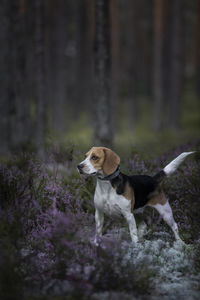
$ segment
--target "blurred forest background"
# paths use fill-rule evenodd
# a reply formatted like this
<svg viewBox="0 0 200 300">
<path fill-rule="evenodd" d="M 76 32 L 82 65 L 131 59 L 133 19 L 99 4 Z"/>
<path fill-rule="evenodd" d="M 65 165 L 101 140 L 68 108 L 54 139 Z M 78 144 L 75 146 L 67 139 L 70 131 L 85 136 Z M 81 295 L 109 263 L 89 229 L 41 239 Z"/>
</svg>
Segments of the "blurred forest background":
<svg viewBox="0 0 200 300">
<path fill-rule="evenodd" d="M 200 299 L 200 156 L 200 0 L 0 0 L 0 216 L 0 299 L 8 300 L 109 299 L 174 299 L 191 300 Z M 116 222 L 113 218 L 105 218 L 105 233 L 99 246 L 94 245 L 95 225 L 94 219 L 95 211 L 93 202 L 95 183 L 92 177 L 80 176 L 76 166 L 83 160 L 83 155 L 92 145 L 112 147 L 121 157 L 121 166 L 125 173 L 138 175 L 145 174 L 154 175 L 182 152 L 196 150 L 196 154 L 187 159 L 175 175 L 165 181 L 162 187 L 166 190 L 184 245 L 175 242 L 172 233 L 155 211 L 147 208 L 143 216 L 149 228 L 137 245 L 130 244 L 130 235 L 124 218 Z M 140 222 L 140 215 L 136 221 Z"/>
<path fill-rule="evenodd" d="M 120 145 L 137 144 L 146 142 L 162 144 L 167 140 L 170 145 L 197 138 L 199 134 L 200 124 L 200 0 L 78 0 L 74 1 L 68 0 L 1 0 L 0 7 L 1 24 L 0 29 L 0 70 L 0 154 L 4 155 L 10 151 L 35 150 L 40 154 L 44 153 L 44 149 L 55 143 L 76 143 L 80 145 Z"/>
</svg>

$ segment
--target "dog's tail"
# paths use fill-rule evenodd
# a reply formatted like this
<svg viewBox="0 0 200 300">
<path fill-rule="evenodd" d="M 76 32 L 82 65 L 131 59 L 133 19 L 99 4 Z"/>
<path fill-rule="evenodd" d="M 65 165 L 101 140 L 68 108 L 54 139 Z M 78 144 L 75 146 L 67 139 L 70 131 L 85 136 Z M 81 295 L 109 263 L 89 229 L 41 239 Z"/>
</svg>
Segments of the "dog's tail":
<svg viewBox="0 0 200 300">
<path fill-rule="evenodd" d="M 161 171 L 157 173 L 154 177 L 155 180 L 159 183 L 166 177 L 167 177 L 174 173 L 182 162 L 184 161 L 187 156 L 194 153 L 196 151 L 191 151 L 193 152 L 184 152 L 177 157 L 172 161 Z"/>
</svg>

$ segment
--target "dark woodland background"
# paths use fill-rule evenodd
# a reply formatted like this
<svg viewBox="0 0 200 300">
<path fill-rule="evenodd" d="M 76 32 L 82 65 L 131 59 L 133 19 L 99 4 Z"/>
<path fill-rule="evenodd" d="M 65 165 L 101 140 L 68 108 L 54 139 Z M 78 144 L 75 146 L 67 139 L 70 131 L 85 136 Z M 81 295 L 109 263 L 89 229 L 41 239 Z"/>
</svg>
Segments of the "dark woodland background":
<svg viewBox="0 0 200 300">
<path fill-rule="evenodd" d="M 200 155 L 200 0 L 0 0 L 0 222 L 0 300 L 118 300 L 125 299 L 152 300 L 169 299 L 196 300 L 200 298 Z M 147 207 L 142 215 L 136 216 L 137 227 L 142 219 L 148 225 L 136 244 L 132 245 L 126 219 L 105 218 L 104 231 L 99 247 L 93 243 L 95 234 L 94 203 L 95 178 L 80 176 L 76 167 L 83 159 L 85 151 L 93 145 L 110 147 L 120 155 L 122 173 L 139 175 L 154 175 L 182 152 L 195 151 L 180 167 L 175 174 L 163 181 L 162 187 L 169 199 L 180 234 L 185 244 L 175 242 L 172 232 L 155 210 Z"/>
<path fill-rule="evenodd" d="M 73 1 L 65 0 L 36 0 L 32 1 L 22 0 L 1 0 L 0 9 L 1 26 L 0 31 L 0 67 L 0 133 L 1 145 L 0 150 L 2 155 L 12 151 L 31 150 L 43 155 L 44 149 L 55 143 L 71 142 L 81 145 L 124 145 L 128 143 L 155 142 L 167 140 L 171 144 L 198 137 L 200 121 L 200 0 L 172 0 L 112 0 L 108 1 L 80 0 Z"/>
</svg>

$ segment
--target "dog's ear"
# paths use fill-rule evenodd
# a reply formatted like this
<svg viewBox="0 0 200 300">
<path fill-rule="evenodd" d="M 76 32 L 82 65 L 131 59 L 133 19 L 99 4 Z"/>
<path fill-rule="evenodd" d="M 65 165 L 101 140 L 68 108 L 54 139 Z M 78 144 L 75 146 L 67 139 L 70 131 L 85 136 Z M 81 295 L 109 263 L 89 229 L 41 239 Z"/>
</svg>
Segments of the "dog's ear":
<svg viewBox="0 0 200 300">
<path fill-rule="evenodd" d="M 118 166 L 120 162 L 120 158 L 116 153 L 111 150 L 107 148 L 103 148 L 105 155 L 105 157 L 104 162 L 102 167 L 103 171 L 106 175 L 110 175 L 110 174 L 114 173 Z"/>
</svg>

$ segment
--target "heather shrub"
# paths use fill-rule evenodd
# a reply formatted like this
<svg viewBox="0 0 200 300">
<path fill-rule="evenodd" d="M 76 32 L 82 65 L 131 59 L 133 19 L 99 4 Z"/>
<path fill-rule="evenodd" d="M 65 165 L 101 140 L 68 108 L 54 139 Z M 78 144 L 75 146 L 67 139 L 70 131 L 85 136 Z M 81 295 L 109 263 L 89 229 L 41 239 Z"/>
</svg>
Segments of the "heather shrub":
<svg viewBox="0 0 200 300">
<path fill-rule="evenodd" d="M 199 241 L 200 193 L 199 176 L 200 166 L 198 154 L 187 160 L 171 178 L 167 178 L 163 185 L 172 205 L 175 219 L 178 223 L 181 235 L 187 243 L 194 244 L 180 249 L 173 245 L 173 235 L 155 211 L 148 209 L 143 214 L 149 225 L 148 231 L 143 239 L 136 246 L 131 243 L 127 225 L 124 220 L 105 219 L 105 235 L 97 248 L 93 243 L 95 229 L 93 197 L 95 181 L 92 177 L 80 177 L 76 170 L 77 162 L 73 151 L 69 155 L 69 161 L 65 162 L 63 157 L 57 162 L 53 160 L 54 165 L 63 163 L 63 167 L 55 172 L 49 167 L 49 161 L 44 163 L 29 155 L 15 157 L 0 166 L 0 266 L 1 270 L 0 279 L 0 294 L 2 299 L 86 299 L 104 292 L 114 292 L 125 293 L 139 298 L 152 293 L 157 289 L 159 275 L 170 282 L 175 275 L 179 273 L 190 276 L 199 276 Z M 184 149 L 177 149 L 154 159 L 141 156 L 137 153 L 122 165 L 122 170 L 129 170 L 125 173 L 140 174 L 154 174 L 174 158 L 182 151 L 191 150 L 191 145 L 185 145 Z"/>
</svg>

